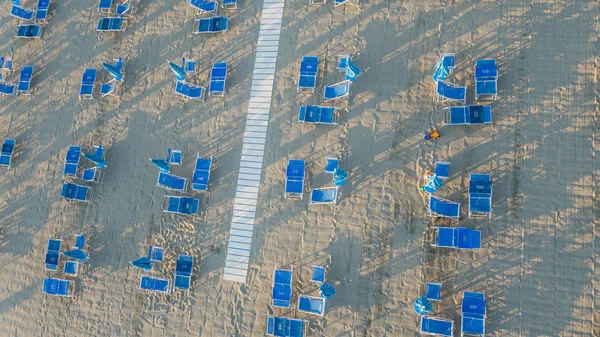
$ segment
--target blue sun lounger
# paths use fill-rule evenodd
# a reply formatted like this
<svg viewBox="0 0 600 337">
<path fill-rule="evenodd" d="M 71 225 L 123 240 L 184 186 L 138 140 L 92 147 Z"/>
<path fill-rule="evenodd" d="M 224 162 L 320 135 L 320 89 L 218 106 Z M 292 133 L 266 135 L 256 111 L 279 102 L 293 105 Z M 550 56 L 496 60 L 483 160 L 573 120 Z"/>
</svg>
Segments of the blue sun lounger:
<svg viewBox="0 0 600 337">
<path fill-rule="evenodd" d="M 420 333 L 425 334 L 437 336 L 453 336 L 454 321 L 450 320 L 436 317 L 428 316 L 421 316 L 421 322 Z"/>
<path fill-rule="evenodd" d="M 16 38 L 25 38 L 27 39 L 40 38 L 42 33 L 41 27 L 38 25 L 31 24 L 29 25 L 18 25 L 18 29 L 17 33 Z"/>
<path fill-rule="evenodd" d="M 8 96 L 16 96 L 17 92 L 17 86 L 13 84 L 7 83 L 0 83 L 0 94 Z"/>
<path fill-rule="evenodd" d="M 434 173 L 438 176 L 437 177 L 443 180 L 447 179 L 449 177 L 450 163 L 451 162 L 443 162 L 439 161 L 435 163 Z"/>
<path fill-rule="evenodd" d="M 311 105 L 309 106 L 300 106 L 299 110 L 298 119 L 299 122 L 313 124 L 337 125 L 337 120 L 334 107 L 330 107 L 315 105 Z"/>
<path fill-rule="evenodd" d="M 350 81 L 346 81 L 341 82 L 337 83 L 330 86 L 325 86 L 324 94 L 323 98 L 325 102 L 335 100 L 344 100 L 349 101 L 350 85 Z"/>
<path fill-rule="evenodd" d="M 279 337 L 304 337 L 304 329 L 305 321 L 303 320 L 287 318 L 288 317 L 267 317 L 267 335 Z"/>
<path fill-rule="evenodd" d="M 62 239 L 53 239 L 49 238 L 48 240 L 46 256 L 45 257 L 45 270 L 54 271 L 58 270 L 58 265 L 60 258 L 60 252 L 62 244 Z"/>
<path fill-rule="evenodd" d="M 98 32 L 113 32 L 124 31 L 125 29 L 124 22 L 125 22 L 123 17 L 107 17 L 105 18 L 100 18 L 98 22 L 97 29 Z"/>
<path fill-rule="evenodd" d="M 63 176 L 77 176 L 78 168 L 80 160 L 81 154 L 81 146 L 70 146 L 65 158 L 65 163 L 63 171 Z"/>
<path fill-rule="evenodd" d="M 167 196 L 164 198 L 168 198 L 168 205 L 167 209 L 163 209 L 164 212 L 170 213 L 174 213 L 184 215 L 194 215 L 198 214 L 200 200 L 188 197 L 172 196 Z"/>
<path fill-rule="evenodd" d="M 99 1 L 98 10 L 99 12 L 107 14 L 110 14 L 112 5 L 112 0 L 101 0 Z"/>
<path fill-rule="evenodd" d="M 460 227 L 433 227 L 436 231 L 435 243 L 431 246 L 446 248 L 464 249 L 473 250 L 481 248 L 481 231 Z"/>
<path fill-rule="evenodd" d="M 130 1 L 128 0 L 116 6 L 116 15 L 121 16 L 126 16 L 128 13 L 131 7 Z"/>
<path fill-rule="evenodd" d="M 204 91 L 205 93 L 204 87 L 200 86 L 192 85 L 188 83 L 177 81 L 176 84 L 175 93 L 179 95 L 184 97 L 185 100 L 190 99 L 204 101 Z"/>
<path fill-rule="evenodd" d="M 495 59 L 487 59 L 483 60 L 476 60 L 475 77 L 475 99 L 478 100 L 480 96 L 491 96 L 495 100 L 497 97 L 497 87 L 498 71 Z"/>
<path fill-rule="evenodd" d="M 97 74 L 97 68 L 86 68 L 83 73 L 80 87 L 80 91 L 79 95 L 80 99 L 93 99 L 94 84 L 96 80 Z"/>
<path fill-rule="evenodd" d="M 196 9 L 196 13 L 199 14 L 203 13 L 216 14 L 217 10 L 217 4 L 215 1 L 197 0 L 190 0 L 190 1 L 189 5 L 194 8 Z"/>
<path fill-rule="evenodd" d="M 169 280 L 151 276 L 147 275 L 142 275 L 140 280 L 140 284 L 139 289 L 150 292 L 168 293 L 169 287 Z"/>
<path fill-rule="evenodd" d="M 193 268 L 193 256 L 189 255 L 179 254 L 176 265 L 175 272 L 174 289 L 178 289 L 183 290 L 189 292 L 191 284 L 191 279 Z"/>
<path fill-rule="evenodd" d="M 486 304 L 484 294 L 475 292 L 463 292 L 463 299 L 461 309 L 461 336 L 485 336 Z"/>
<path fill-rule="evenodd" d="M 279 269 L 275 264 L 274 270 L 272 292 L 272 306 L 277 307 L 289 308 L 291 303 L 292 289 L 293 273 L 293 269 Z"/>
<path fill-rule="evenodd" d="M 42 292 L 48 295 L 66 297 L 70 297 L 69 291 L 72 281 L 63 279 L 53 278 L 44 278 Z"/>
<path fill-rule="evenodd" d="M 492 114 L 491 107 L 489 106 L 467 105 L 469 106 L 459 106 L 447 107 L 446 117 L 445 124 L 450 125 L 469 125 L 488 124 L 492 123 Z"/>
<path fill-rule="evenodd" d="M 237 9 L 237 0 L 222 0 L 222 7 L 226 9 Z"/>
<path fill-rule="evenodd" d="M 101 97 L 112 96 L 119 97 L 119 95 L 116 91 L 117 86 L 115 82 L 116 81 L 111 81 L 107 83 L 102 83 L 101 88 Z"/>
<path fill-rule="evenodd" d="M 16 144 L 16 140 L 14 139 L 6 138 L 3 143 L 0 154 L 0 166 L 5 168 L 10 169 L 12 158 L 13 152 L 14 154 L 14 149 Z"/>
<path fill-rule="evenodd" d="M 430 195 L 429 205 L 428 212 L 428 216 L 435 217 L 445 217 L 458 220 L 460 212 L 460 204 L 443 198 L 432 195 Z"/>
<path fill-rule="evenodd" d="M 339 164 L 339 159 L 336 157 L 326 157 L 326 165 L 324 171 L 325 173 L 332 174 L 334 173 L 337 168 L 338 170 Z"/>
<path fill-rule="evenodd" d="M 187 179 L 185 178 L 169 174 L 161 171 L 159 174 L 157 182 L 157 186 L 170 190 L 185 192 L 187 187 Z"/>
<path fill-rule="evenodd" d="M 86 239 L 84 235 L 76 234 L 75 237 L 75 243 L 73 247 L 73 249 L 82 249 L 85 247 Z"/>
<path fill-rule="evenodd" d="M 47 23 L 47 17 L 49 8 L 50 0 L 38 0 L 37 8 L 35 17 L 37 22 L 43 23 Z"/>
<path fill-rule="evenodd" d="M 323 316 L 325 311 L 325 299 L 320 297 L 315 297 L 303 295 L 300 295 L 298 302 L 298 311 L 302 312 L 316 315 Z"/>
<path fill-rule="evenodd" d="M 316 56 L 303 56 L 300 67 L 299 74 L 297 89 L 297 92 L 302 93 L 314 93 L 316 85 L 316 80 L 318 72 L 318 66 L 319 58 Z"/>
<path fill-rule="evenodd" d="M 192 180 L 192 190 L 202 191 L 206 191 L 208 188 L 213 157 L 201 158 L 198 153 L 196 160 L 195 168 Z"/>
<path fill-rule="evenodd" d="M 441 80 L 436 82 L 436 102 L 454 101 L 464 103 L 466 102 L 466 88 L 449 82 L 441 81 Z"/>
<path fill-rule="evenodd" d="M 329 187 L 327 188 L 316 188 L 311 190 L 311 195 L 309 204 L 313 205 L 324 204 L 335 205 L 337 200 L 338 188 L 334 187 Z"/>
<path fill-rule="evenodd" d="M 91 194 L 92 189 L 89 187 L 72 183 L 64 183 L 62 187 L 61 193 L 61 197 L 68 200 L 72 200 L 84 202 L 89 202 Z"/>
<path fill-rule="evenodd" d="M 33 72 L 34 68 L 33 66 L 24 66 L 20 74 L 20 77 L 18 86 L 18 90 L 20 94 L 25 95 L 30 95 L 30 86 Z"/>
<path fill-rule="evenodd" d="M 149 259 L 152 261 L 157 262 L 161 262 L 162 264 L 164 257 L 164 248 L 162 247 L 153 246 L 149 246 L 147 257 Z"/>
<path fill-rule="evenodd" d="M 443 286 L 439 283 L 427 282 L 426 287 L 426 298 L 430 300 L 437 301 L 441 301 L 441 286 Z"/>
<path fill-rule="evenodd" d="M 199 22 L 198 30 L 194 33 L 213 33 L 224 32 L 228 30 L 228 18 L 224 17 L 214 17 L 208 18 L 197 19 L 194 21 Z"/>
<path fill-rule="evenodd" d="M 435 82 L 442 81 L 452 72 L 455 66 L 455 53 L 445 53 L 441 54 L 434 73 L 432 77 Z"/>
<path fill-rule="evenodd" d="M 490 174 L 471 174 L 468 193 L 469 193 L 469 218 L 474 217 L 486 216 L 491 219 L 492 209 L 492 183 Z"/>
<path fill-rule="evenodd" d="M 289 159 L 286 171 L 285 194 L 286 197 L 299 197 L 301 200 L 303 196 L 303 190 L 305 175 L 305 161 L 296 159 Z"/>
<path fill-rule="evenodd" d="M 311 281 L 317 283 L 323 283 L 325 279 L 325 268 L 322 266 L 312 265 L 312 268 Z"/>
<path fill-rule="evenodd" d="M 35 11 L 16 5 L 13 4 L 11 10 L 10 15 L 19 19 L 22 21 L 34 21 L 35 13 Z"/>
<path fill-rule="evenodd" d="M 212 96 L 225 96 L 225 87 L 227 74 L 227 70 L 228 64 L 225 62 L 218 62 L 213 64 L 210 76 L 209 95 Z"/>
</svg>

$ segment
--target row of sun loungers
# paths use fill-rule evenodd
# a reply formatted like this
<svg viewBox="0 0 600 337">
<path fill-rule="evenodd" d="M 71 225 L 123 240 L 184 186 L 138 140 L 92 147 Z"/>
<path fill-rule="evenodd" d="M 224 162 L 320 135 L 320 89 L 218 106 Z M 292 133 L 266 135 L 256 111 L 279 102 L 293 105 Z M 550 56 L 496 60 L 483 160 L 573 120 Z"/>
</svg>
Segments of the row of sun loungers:
<svg viewBox="0 0 600 337">
<path fill-rule="evenodd" d="M 98 11 L 104 14 L 112 14 L 111 10 L 113 2 L 113 0 L 100 0 L 99 3 L 98 7 Z M 117 5 L 115 12 L 116 15 L 121 16 L 127 15 L 129 11 L 131 6 L 129 1 L 125 2 Z"/>
<path fill-rule="evenodd" d="M 275 266 L 274 270 L 272 290 L 272 305 L 275 307 L 290 308 L 291 304 L 293 275 L 293 268 L 289 269 L 282 269 Z M 298 302 L 298 311 L 316 315 L 323 316 L 325 311 L 325 299 L 320 297 L 316 297 L 304 295 L 300 295 Z M 322 283 L 324 276 L 324 268 L 319 266 L 313 266 L 313 281 L 317 275 L 317 282 Z M 317 273 L 314 272 L 314 267 L 317 267 Z"/>
<path fill-rule="evenodd" d="M 196 162 L 192 180 L 192 190 L 201 191 L 205 191 L 208 189 L 208 185 L 212 163 L 212 156 L 204 158 L 197 155 Z M 188 179 L 174 175 L 173 174 L 160 171 L 157 182 L 157 186 L 168 190 L 182 192 L 187 192 Z"/>
<path fill-rule="evenodd" d="M 34 67 L 27 65 L 22 68 L 19 78 L 19 81 L 17 85 L 9 83 L 0 80 L 0 94 L 8 96 L 17 96 L 18 94 L 25 95 L 30 95 L 31 82 L 33 75 Z"/>
<path fill-rule="evenodd" d="M 41 26 L 35 23 L 47 23 L 50 0 L 38 0 L 36 10 L 29 9 L 15 4 L 12 5 L 10 15 L 19 19 L 21 23 L 17 27 L 17 33 L 16 38 L 40 38 L 42 33 Z M 25 23 L 30 22 L 32 23 Z"/>
<path fill-rule="evenodd" d="M 60 256 L 63 255 L 72 260 L 64 262 L 63 274 L 74 277 L 78 275 L 79 263 L 87 260 L 87 254 L 82 251 L 86 241 L 84 235 L 75 235 L 75 243 L 72 250 L 61 252 L 62 244 L 62 239 L 57 239 L 49 238 L 45 257 L 45 270 L 52 272 L 58 271 Z M 43 282 L 42 292 L 48 295 L 66 297 L 70 297 L 72 291 L 73 281 L 54 277 L 46 277 Z"/>
<path fill-rule="evenodd" d="M 339 56 L 337 69 L 346 73 L 344 81 L 325 87 L 323 97 L 325 102 L 337 100 L 348 100 L 350 92 L 350 83 L 358 76 L 359 70 L 352 63 L 349 55 L 343 55 Z M 301 61 L 300 70 L 299 70 L 297 90 L 300 93 L 314 93 L 316 88 L 316 82 L 319 68 L 318 66 L 319 58 L 316 56 L 304 56 Z"/>
<path fill-rule="evenodd" d="M 491 176 L 488 174 L 470 174 L 469 192 L 469 217 L 486 217 L 491 218 L 492 210 L 492 187 Z M 429 200 L 428 215 L 434 217 L 445 217 L 458 220 L 460 212 L 460 204 L 437 196 L 431 195 Z M 446 175 L 446 163 L 442 163 L 442 170 Z"/>
<path fill-rule="evenodd" d="M 173 285 L 173 290 L 181 290 L 189 292 L 191 285 L 191 280 L 193 269 L 193 256 L 179 253 L 175 269 L 175 277 Z M 140 279 L 139 289 L 145 291 L 150 292 L 169 293 L 170 289 L 169 284 L 171 283 L 168 279 L 156 276 L 146 275 L 142 275 Z"/>
<path fill-rule="evenodd" d="M 226 82 L 228 70 L 228 63 L 224 62 L 218 62 L 213 64 L 210 75 L 210 81 L 208 93 L 213 97 L 225 95 Z M 188 83 L 184 81 L 176 81 L 175 94 L 182 96 L 185 100 L 190 99 L 204 101 L 205 92 L 205 88 L 201 86 Z M 183 73 L 189 72 L 182 68 Z M 184 65 L 189 63 L 184 62 Z M 194 64 L 194 70 L 195 68 L 195 62 Z"/>
<path fill-rule="evenodd" d="M 217 14 L 217 1 L 201 0 L 190 0 L 189 5 L 195 9 L 197 14 L 202 14 L 206 13 L 211 14 Z M 226 9 L 237 9 L 237 0 L 222 0 L 222 7 Z"/>
<path fill-rule="evenodd" d="M 485 336 L 486 304 L 484 293 L 470 292 L 464 292 L 461 308 L 461 336 Z M 430 316 L 421 316 L 420 334 L 439 336 L 453 336 L 454 324 L 453 320 Z"/>
<path fill-rule="evenodd" d="M 454 101 L 464 103 L 466 102 L 466 87 L 454 84 L 443 80 L 452 72 L 455 66 L 455 53 L 447 53 L 441 55 L 440 59 L 436 65 L 436 69 L 432 77 L 436 84 L 435 98 L 436 102 Z M 477 100 L 484 96 L 491 96 L 494 101 L 497 97 L 497 87 L 498 71 L 495 59 L 486 59 L 482 60 L 477 60 L 476 63 L 474 78 L 475 82 L 475 99 Z"/>
<path fill-rule="evenodd" d="M 285 193 L 285 197 L 293 197 L 302 199 L 305 179 L 305 160 L 290 159 L 286 170 Z M 311 190 L 310 204 L 326 204 L 333 205 L 337 202 L 338 188 L 336 187 L 330 187 L 328 188 L 316 188 Z"/>
</svg>

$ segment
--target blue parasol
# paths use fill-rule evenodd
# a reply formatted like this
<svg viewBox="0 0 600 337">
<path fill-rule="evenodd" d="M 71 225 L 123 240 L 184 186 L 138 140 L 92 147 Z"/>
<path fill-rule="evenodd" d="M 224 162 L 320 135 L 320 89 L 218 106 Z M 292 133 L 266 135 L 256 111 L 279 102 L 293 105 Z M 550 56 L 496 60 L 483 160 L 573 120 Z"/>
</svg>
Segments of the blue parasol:
<svg viewBox="0 0 600 337">
<path fill-rule="evenodd" d="M 338 168 L 334 170 L 332 182 L 337 186 L 343 186 L 348 175 L 345 171 L 339 168 Z"/>
<path fill-rule="evenodd" d="M 145 271 L 151 271 L 153 268 L 152 262 L 146 257 L 142 257 L 134 261 L 130 262 L 132 266 L 141 269 Z"/>
<path fill-rule="evenodd" d="M 319 292 L 320 296 L 325 299 L 330 299 L 332 296 L 336 294 L 336 290 L 335 289 L 332 285 L 325 283 L 320 287 Z"/>
<path fill-rule="evenodd" d="M 357 78 L 360 73 L 360 70 L 349 60 L 348 59 L 348 63 L 345 76 L 345 79 L 350 81 L 353 82 Z"/>
<path fill-rule="evenodd" d="M 185 80 L 186 73 L 185 72 L 183 68 L 177 65 L 170 61 L 168 61 L 169 66 L 171 69 L 175 74 L 178 81 L 182 81 Z"/>
<path fill-rule="evenodd" d="M 439 178 L 438 178 L 436 174 L 432 174 L 427 178 L 429 179 L 425 185 L 424 186 L 424 190 L 428 193 L 433 194 L 438 188 L 443 186 L 443 181 Z"/>
<path fill-rule="evenodd" d="M 113 76 L 116 81 L 121 81 L 123 78 L 123 74 L 114 66 L 108 63 L 102 62 L 102 66 Z"/>
<path fill-rule="evenodd" d="M 415 312 L 420 315 L 423 315 L 434 312 L 434 310 L 431 302 L 424 296 L 421 297 L 415 301 L 414 308 Z"/>
<path fill-rule="evenodd" d="M 81 250 L 79 249 L 73 249 L 75 250 L 71 250 L 63 252 L 63 255 L 67 257 L 68 258 L 79 261 L 85 261 L 87 258 L 87 254 Z"/>
</svg>

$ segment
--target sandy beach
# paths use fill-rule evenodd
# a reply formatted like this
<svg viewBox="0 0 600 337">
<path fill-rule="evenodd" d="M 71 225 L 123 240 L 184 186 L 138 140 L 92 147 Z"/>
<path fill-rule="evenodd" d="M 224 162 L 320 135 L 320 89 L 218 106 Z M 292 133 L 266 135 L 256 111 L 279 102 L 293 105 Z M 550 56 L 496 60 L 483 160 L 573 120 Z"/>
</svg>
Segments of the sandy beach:
<svg viewBox="0 0 600 337">
<path fill-rule="evenodd" d="M 223 280 L 224 271 L 263 2 L 240 0 L 236 10 L 219 9 L 219 14 L 230 18 L 228 32 L 216 34 L 194 34 L 196 14 L 187 1 L 135 0 L 125 32 L 97 34 L 98 0 L 56 0 L 50 4 L 49 19 L 39 40 L 13 39 L 19 19 L 10 16 L 10 1 L 0 4 L 0 55 L 14 59 L 14 72 L 2 72 L 5 82 L 17 83 L 22 66 L 34 65 L 31 96 L 0 97 L 0 137 L 18 140 L 11 168 L 0 173 L 0 336 L 265 336 L 267 315 L 307 319 L 306 336 L 418 336 L 420 319 L 413 309 L 414 301 L 424 293 L 426 282 L 442 282 L 442 301 L 435 304 L 436 316 L 455 320 L 454 335 L 459 337 L 462 291 L 484 292 L 487 300 L 486 336 L 599 336 L 600 276 L 600 233 L 598 117 L 599 1 L 519 0 L 363 1 L 357 6 L 310 5 L 308 0 L 285 2 L 247 281 L 243 284 Z M 462 251 L 430 247 L 433 226 L 459 223 L 426 217 L 426 195 L 418 190 L 419 178 L 439 160 L 451 162 L 450 176 L 438 195 L 462 203 L 460 226 L 482 231 L 482 250 Z M 167 148 L 183 151 L 183 165 L 172 167 L 172 173 L 191 179 L 196 155 L 214 157 L 208 192 L 187 193 L 202 202 L 198 216 L 170 215 L 162 211 L 165 196 L 178 194 L 156 187 L 158 170 L 147 158 L 164 157 Z M 467 86 L 467 103 L 492 105 L 493 124 L 483 126 L 444 126 L 445 104 L 435 103 L 432 75 L 440 52 L 456 52 L 456 67 L 448 81 Z M 64 159 L 70 145 L 81 145 L 87 153 L 97 144 L 105 147 L 107 166 L 103 184 L 92 184 L 92 200 L 88 205 L 60 199 L 63 176 Z M 43 271 L 48 237 L 63 238 L 63 251 L 74 245 L 74 234 L 86 235 L 88 258 L 75 280 L 72 298 L 46 296 L 41 291 L 44 277 L 66 277 L 60 272 Z M 299 105 L 322 104 L 323 87 L 344 80 L 336 65 L 340 54 L 350 54 L 362 73 L 351 87 L 350 102 L 339 106 L 338 125 L 317 127 L 297 122 Z M 165 247 L 165 261 L 149 274 L 172 279 L 178 253 L 189 254 L 195 259 L 190 293 L 151 294 L 138 289 L 142 272 L 129 262 L 145 255 L 149 245 Z M 208 87 L 210 70 L 214 62 L 229 62 L 226 97 L 207 97 L 206 102 L 186 101 L 174 94 L 175 78 L 166 61 L 180 62 L 182 56 L 196 59 L 199 68 L 186 81 Z M 492 219 L 468 219 L 468 189 L 470 173 L 490 173 L 494 182 Z M 337 295 L 327 302 L 324 318 L 296 311 L 299 294 L 318 296 L 318 285 L 310 281 L 311 265 L 326 266 L 326 281 L 336 287 Z M 309 205 L 310 188 L 332 186 L 331 176 L 323 173 L 327 156 L 337 156 L 349 176 L 334 207 Z M 476 59 L 496 58 L 499 67 L 498 100 L 475 101 L 473 76 Z M 270 300 L 274 265 L 294 268 L 292 309 L 273 308 Z M 303 200 L 284 198 L 285 169 L 289 159 L 305 159 L 307 174 Z M 125 60 L 122 97 L 100 97 L 99 86 L 111 77 L 100 65 L 120 56 Z M 296 89 L 300 60 L 305 55 L 319 56 L 320 67 L 315 94 L 298 94 Z M 94 100 L 79 100 L 78 93 L 84 68 L 99 68 Z M 437 127 L 442 137 L 433 141 L 422 140 L 425 132 Z M 38 1 L 24 0 L 21 5 L 34 9 Z"/>
</svg>

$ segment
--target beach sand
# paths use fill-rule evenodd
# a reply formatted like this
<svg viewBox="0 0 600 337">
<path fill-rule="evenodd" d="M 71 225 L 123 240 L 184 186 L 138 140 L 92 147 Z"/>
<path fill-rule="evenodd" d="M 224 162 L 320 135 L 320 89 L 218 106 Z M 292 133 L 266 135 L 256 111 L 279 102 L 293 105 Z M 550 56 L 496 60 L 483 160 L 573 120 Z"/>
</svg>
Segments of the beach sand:
<svg viewBox="0 0 600 337">
<path fill-rule="evenodd" d="M 54 1 L 41 41 L 12 40 L 18 20 L 7 15 L 0 18 L 0 55 L 13 57 L 16 71 L 5 77 L 7 82 L 16 82 L 22 65 L 35 65 L 32 96 L 0 99 L 0 135 L 18 140 L 12 170 L 0 172 L 0 284 L 0 336 L 264 336 L 269 314 L 307 319 L 308 336 L 416 336 L 420 322 L 412 307 L 428 280 L 443 283 L 442 302 L 436 305 L 436 315 L 456 320 L 455 335 L 459 335 L 462 291 L 484 291 L 488 307 L 487 336 L 600 336 L 597 309 L 600 280 L 598 234 L 598 100 L 598 2 L 588 1 L 367 1 L 358 6 L 309 6 L 307 1 L 286 1 L 248 280 L 246 284 L 222 281 L 262 3 L 241 0 L 237 10 L 220 11 L 231 19 L 229 33 L 195 36 L 194 11 L 185 1 L 136 1 L 125 33 L 97 35 L 97 1 Z M 457 51 L 457 67 L 448 80 L 468 86 L 468 102 L 474 102 L 473 73 L 476 58 L 497 58 L 499 66 L 499 99 L 492 103 L 494 125 L 443 127 L 444 104 L 434 104 L 432 74 L 439 52 Z M 425 197 L 417 188 L 418 178 L 438 160 L 451 161 L 451 175 L 439 195 L 463 203 L 461 226 L 482 230 L 483 246 L 477 253 L 430 248 L 431 225 L 448 223 L 425 218 Z M 215 156 L 209 192 L 189 194 L 202 200 L 202 214 L 191 218 L 162 213 L 163 196 L 173 194 L 156 187 L 157 170 L 147 159 L 165 156 L 167 147 L 184 151 L 184 164 L 172 171 L 191 180 L 196 155 Z M 52 297 L 41 294 L 47 237 L 62 237 L 66 248 L 74 243 L 73 234 L 86 234 L 90 258 L 76 279 L 73 298 Z M 103 185 L 93 185 L 93 201 L 88 206 L 59 199 L 65 153 L 70 145 L 82 145 L 86 151 L 100 143 L 106 148 L 107 167 Z M 294 268 L 294 294 L 317 295 L 317 286 L 309 281 L 311 264 L 327 266 L 326 280 L 338 289 L 322 318 L 270 306 L 273 265 Z M 363 73 L 351 87 L 351 104 L 339 104 L 339 126 L 306 126 L 296 121 L 299 104 L 321 104 L 322 88 L 344 78 L 335 68 L 338 54 L 350 54 Z M 154 296 L 138 290 L 141 272 L 128 263 L 145 254 L 149 245 L 165 246 L 165 261 L 151 273 L 172 279 L 177 253 L 192 254 L 195 260 L 191 292 Z M 183 55 L 197 59 L 199 71 L 187 81 L 207 87 L 211 63 L 226 61 L 231 67 L 227 97 L 185 102 L 173 94 L 175 78 L 165 61 L 178 61 Z M 84 68 L 99 68 L 99 82 L 110 79 L 99 63 L 121 56 L 126 60 L 123 96 L 80 102 L 77 95 Z M 466 219 L 468 174 L 491 173 L 494 184 L 493 219 Z M 335 206 L 308 206 L 309 188 L 331 186 L 331 177 L 323 173 L 326 156 L 337 156 L 350 176 Z M 285 167 L 289 158 L 307 160 L 307 185 L 303 201 L 284 199 Z M 295 85 L 302 55 L 319 55 L 321 66 L 315 95 L 297 95 Z M 437 126 L 442 138 L 425 143 L 423 133 Z M 23 1 L 24 6 L 35 7 L 34 0 Z M 9 1 L 0 10 L 9 14 Z"/>
</svg>

